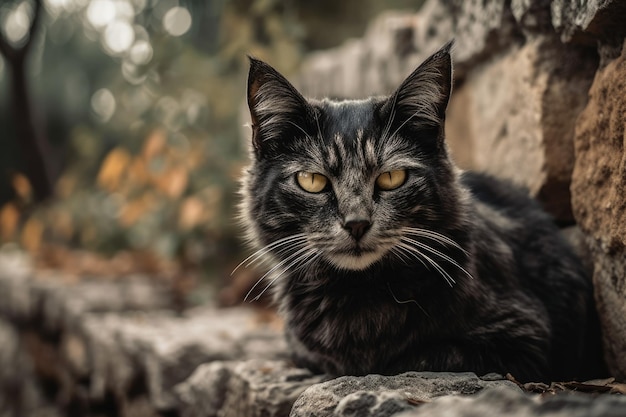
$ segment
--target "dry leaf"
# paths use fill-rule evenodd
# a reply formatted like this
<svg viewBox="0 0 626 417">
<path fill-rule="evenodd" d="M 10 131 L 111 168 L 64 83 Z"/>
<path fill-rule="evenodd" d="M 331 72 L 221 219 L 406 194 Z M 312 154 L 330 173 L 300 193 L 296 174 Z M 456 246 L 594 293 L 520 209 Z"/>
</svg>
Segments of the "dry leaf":
<svg viewBox="0 0 626 417">
<path fill-rule="evenodd" d="M 19 211 L 17 207 L 14 203 L 9 202 L 3 206 L 0 210 L 0 236 L 3 241 L 8 241 L 12 239 L 15 235 L 18 225 L 20 217 Z"/>
<path fill-rule="evenodd" d="M 15 173 L 12 178 L 12 186 L 20 200 L 25 202 L 29 202 L 32 198 L 32 188 L 30 182 L 26 176 L 20 173 Z"/>
<path fill-rule="evenodd" d="M 22 229 L 21 240 L 23 247 L 28 251 L 33 252 L 37 252 L 41 245 L 43 236 L 44 226 L 40 220 L 31 217 L 26 223 Z"/>
<path fill-rule="evenodd" d="M 118 188 L 122 179 L 131 160 L 131 156 L 125 149 L 117 147 L 110 152 L 102 163 L 97 179 L 98 185 L 109 191 L 113 191 Z"/>
</svg>

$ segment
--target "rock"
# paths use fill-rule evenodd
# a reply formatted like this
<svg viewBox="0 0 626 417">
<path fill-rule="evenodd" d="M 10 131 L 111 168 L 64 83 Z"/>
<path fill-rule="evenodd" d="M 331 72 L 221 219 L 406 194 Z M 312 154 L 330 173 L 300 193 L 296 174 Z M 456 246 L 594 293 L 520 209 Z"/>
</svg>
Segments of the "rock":
<svg viewBox="0 0 626 417">
<path fill-rule="evenodd" d="M 109 390 L 117 393 L 122 398 L 127 395 L 137 378 L 143 378 L 150 400 L 156 408 L 166 410 L 173 406 L 172 388 L 185 379 L 201 364 L 214 361 L 239 360 L 251 358 L 278 359 L 286 357 L 286 345 L 282 332 L 263 323 L 256 322 L 256 314 L 253 309 L 243 307 L 220 310 L 211 307 L 193 310 L 180 317 L 167 312 L 147 313 L 92 315 L 86 318 L 83 327 L 77 331 L 77 336 L 87 348 L 92 362 L 86 367 L 91 369 L 91 384 L 90 391 L 93 397 L 100 398 Z"/>
<path fill-rule="evenodd" d="M 522 40 L 521 32 L 517 24 L 509 6 L 510 1 L 502 0 L 492 0 L 488 1 L 478 0 L 441 0 L 442 4 L 446 7 L 454 22 L 453 33 L 456 41 L 455 54 L 455 61 L 457 69 L 471 67 L 488 57 L 492 56 L 509 47 L 514 43 Z"/>
<path fill-rule="evenodd" d="M 543 398 L 536 395 L 531 396 L 515 390 L 497 389 L 487 389 L 475 397 L 459 396 L 450 396 L 442 397 L 408 412 L 398 414 L 394 417 L 472 417 L 495 416 L 520 417 L 620 417 L 626 415 L 626 397 L 620 396 L 607 396 L 599 397 L 583 394 L 561 394 Z"/>
<path fill-rule="evenodd" d="M 308 387 L 320 381 L 325 377 L 311 374 L 308 370 L 293 367 L 284 361 L 251 360 L 242 362 L 215 362 L 201 366 L 184 382 L 175 387 L 181 417 L 210 417 L 214 416 L 229 417 L 247 416 L 252 417 L 280 417 L 287 416 L 299 395 Z"/>
<path fill-rule="evenodd" d="M 312 386 L 303 392 L 294 405 L 289 417 L 311 417 L 359 415 L 363 417 L 370 416 L 389 416 L 404 410 L 411 410 L 417 405 L 443 395 L 465 395 L 474 394 L 490 387 L 501 387 L 507 390 L 520 391 L 516 384 L 491 374 L 481 379 L 472 373 L 451 373 L 409 372 L 395 376 L 368 375 L 363 377 L 342 377 Z"/>
<path fill-rule="evenodd" d="M 76 282 L 70 282 L 61 272 L 34 272 L 26 255 L 17 251 L 0 253 L 0 314 L 19 322 L 36 321 L 36 325 L 43 327 L 48 331 L 56 331 L 80 323 L 83 315 L 90 312 L 111 311 L 151 310 L 171 308 L 172 302 L 169 288 L 155 279 L 145 276 L 132 276 L 122 279 L 95 277 L 85 277 Z"/>
<path fill-rule="evenodd" d="M 18 331 L 8 322 L 0 317 L 0 416 L 16 416 L 33 417 L 42 416 L 55 417 L 63 415 L 62 411 L 49 402 L 44 396 L 41 386 L 35 373 L 34 364 L 21 340 Z"/>
<path fill-rule="evenodd" d="M 626 4 L 621 0 L 586 0 L 582 1 L 560 0 L 552 0 L 551 5 L 552 24 L 561 35 L 561 39 L 565 42 L 574 42 L 594 44 L 598 41 L 613 43 L 620 43 L 626 35 L 626 26 L 624 22 L 626 18 Z"/>
<path fill-rule="evenodd" d="M 565 223 L 572 222 L 569 187 L 574 161 L 574 126 L 576 118 L 586 103 L 588 91 L 597 63 L 589 50 L 573 47 L 565 47 L 552 38 L 537 36 L 519 48 L 514 48 L 505 54 L 471 71 L 463 84 L 453 95 L 448 114 L 448 124 L 453 126 L 447 132 L 447 139 L 454 155 L 461 155 L 461 161 L 467 163 L 464 167 L 487 172 L 527 187 L 532 195 L 537 197 L 555 218 Z"/>
<path fill-rule="evenodd" d="M 626 42 L 622 55 L 597 73 L 590 91 L 590 101 L 578 118 L 575 137 L 576 161 L 573 175 L 572 192 L 574 215 L 581 228 L 588 236 L 588 243 L 594 256 L 594 283 L 597 305 L 602 323 L 605 353 L 610 369 L 616 377 L 624 379 L 626 375 L 626 278 L 626 154 L 624 147 L 626 123 Z"/>
<path fill-rule="evenodd" d="M 388 13 L 378 18 L 370 25 L 364 38 L 349 41 L 336 48 L 309 55 L 302 64 L 302 69 L 295 84 L 306 96 L 322 98 L 328 96 L 336 98 L 361 98 L 373 95 L 389 94 L 421 61 L 421 57 L 415 49 L 414 39 L 417 35 L 418 19 L 414 14 Z"/>
<path fill-rule="evenodd" d="M 531 35 L 535 33 L 548 33 L 552 31 L 552 26 L 550 8 L 550 2 L 545 0 L 511 0 L 511 11 L 517 23 L 527 35 Z"/>
</svg>

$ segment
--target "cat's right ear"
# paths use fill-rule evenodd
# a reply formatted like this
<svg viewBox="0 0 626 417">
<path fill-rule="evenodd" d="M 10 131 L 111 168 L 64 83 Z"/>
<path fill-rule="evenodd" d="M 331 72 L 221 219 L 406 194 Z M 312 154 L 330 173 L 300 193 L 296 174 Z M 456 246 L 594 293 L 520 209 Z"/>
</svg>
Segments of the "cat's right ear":
<svg viewBox="0 0 626 417">
<path fill-rule="evenodd" d="M 276 149 L 293 128 L 304 129 L 304 123 L 313 110 L 306 100 L 285 77 L 265 62 L 249 57 L 250 63 L 247 92 L 247 99 L 252 125 L 252 142 L 256 156 L 261 157 L 272 149 Z"/>
</svg>

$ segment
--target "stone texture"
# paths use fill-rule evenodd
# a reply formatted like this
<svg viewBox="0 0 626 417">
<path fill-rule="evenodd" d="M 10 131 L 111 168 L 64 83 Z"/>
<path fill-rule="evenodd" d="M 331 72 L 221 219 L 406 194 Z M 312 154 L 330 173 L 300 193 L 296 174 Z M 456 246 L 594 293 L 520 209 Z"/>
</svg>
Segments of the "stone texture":
<svg viewBox="0 0 626 417">
<path fill-rule="evenodd" d="M 597 305 L 603 326 L 605 353 L 610 368 L 618 378 L 626 378 L 626 292 L 626 106 L 626 45 L 620 57 L 598 72 L 591 88 L 589 102 L 577 121 L 575 142 L 576 148 L 576 160 L 572 184 L 572 193 L 574 214 L 581 228 L 588 236 L 588 242 L 594 256 L 594 281 Z"/>
<path fill-rule="evenodd" d="M 342 377 L 312 386 L 303 392 L 294 405 L 289 417 L 360 416 L 390 416 L 401 411 L 412 409 L 417 405 L 444 395 L 467 395 L 474 394 L 488 388 L 499 387 L 509 390 L 519 391 L 518 387 L 511 382 L 493 374 L 480 378 L 472 373 L 449 373 L 410 372 L 395 376 L 368 375 L 363 377 Z"/>
<path fill-rule="evenodd" d="M 66 282 L 57 275 L 35 273 L 24 255 L 18 252 L 0 253 L 0 315 L 28 329 L 20 333 L 0 325 L 0 341 L 7 340 L 0 351 L 0 363 L 11 363 L 16 351 L 29 353 L 14 363 L 26 360 L 23 371 L 8 373 L 0 371 L 0 384 L 7 379 L 19 391 L 29 393 L 38 378 L 54 381 L 60 393 L 55 400 L 61 409 L 79 404 L 86 416 L 90 407 L 115 400 L 116 406 L 123 410 L 153 409 L 170 410 L 175 404 L 172 388 L 188 377 L 200 364 L 217 360 L 280 359 L 286 357 L 286 344 L 279 324 L 250 308 L 243 307 L 220 309 L 210 306 L 188 310 L 179 315 L 172 311 L 170 296 L 158 281 L 144 277 L 114 280 L 103 278 Z M 148 416 L 153 414 L 135 411 L 135 415 Z"/>
<path fill-rule="evenodd" d="M 514 42 L 523 40 L 521 33 L 510 8 L 510 1 L 504 0 L 491 0 L 487 1 L 481 0 L 440 0 L 448 10 L 453 19 L 453 33 L 456 40 L 455 56 L 457 67 L 473 66 L 478 62 L 507 48 Z"/>
<path fill-rule="evenodd" d="M 550 0 L 511 0 L 511 11 L 517 23 L 526 35 L 531 35 L 535 33 L 550 33 L 552 26 L 550 8 Z"/>
<path fill-rule="evenodd" d="M 552 0 L 551 7 L 552 23 L 555 29 L 561 33 L 562 40 L 566 42 L 570 41 L 594 44 L 599 41 L 612 43 L 621 42 L 626 35 L 626 26 L 624 22 L 626 18 L 626 4 L 621 0 Z"/>
<path fill-rule="evenodd" d="M 453 95 L 448 114 L 447 139 L 454 155 L 464 167 L 488 172 L 500 178 L 507 178 L 528 188 L 533 196 L 538 197 L 548 211 L 559 220 L 566 223 L 572 221 L 569 187 L 574 161 L 574 126 L 576 118 L 586 103 L 588 90 L 596 67 L 596 59 L 585 49 L 565 47 L 553 38 L 537 36 L 519 48 L 514 48 L 469 73 L 464 83 Z"/>
<path fill-rule="evenodd" d="M 622 396 L 605 396 L 601 398 L 583 394 L 563 394 L 542 398 L 536 395 L 531 396 L 514 390 L 488 389 L 473 397 L 449 396 L 437 399 L 430 403 L 405 413 L 397 414 L 396 417 L 483 417 L 487 416 L 532 417 L 537 416 L 550 417 L 621 417 L 626 415 L 626 398 Z"/>
<path fill-rule="evenodd" d="M 168 288 L 156 279 L 143 276 L 136 276 L 123 279 L 84 277 L 79 282 L 68 281 L 62 273 L 54 272 L 34 272 L 29 258 L 23 252 L 6 250 L 0 253 L 0 313 L 16 321 L 22 322 L 36 320 L 38 325 L 51 332 L 65 327 L 70 327 L 79 322 L 83 314 L 102 311 L 115 311 L 150 310 L 168 308 L 172 306 L 172 300 Z"/>
<path fill-rule="evenodd" d="M 296 368 L 284 361 L 265 361 L 256 359 L 242 362 L 215 362 L 198 367 L 192 376 L 175 388 L 181 417 L 237 417 L 241 416 L 258 417 L 280 417 L 287 416 L 299 395 L 308 387 L 321 381 L 324 377 L 320 375 L 312 375 L 308 370 Z"/>
<path fill-rule="evenodd" d="M 101 397 L 108 391 L 118 391 L 122 396 L 129 391 L 136 378 L 144 376 L 149 398 L 153 405 L 160 409 L 170 409 L 174 404 L 171 389 L 186 378 L 202 363 L 215 361 L 254 358 L 278 359 L 286 356 L 286 346 L 281 330 L 256 322 L 254 310 L 247 308 L 234 308 L 226 310 L 219 310 L 209 307 L 191 311 L 182 316 L 176 316 L 166 312 L 148 314 L 139 312 L 125 315 L 93 315 L 85 319 L 84 326 L 76 334 L 76 339 L 81 341 L 89 352 L 90 362 L 86 367 L 91 370 L 91 395 Z"/>
<path fill-rule="evenodd" d="M 33 363 L 27 354 L 16 329 L 8 322 L 0 317 L 0 416 L 14 417 L 12 416 L 35 417 L 43 416 L 56 417 L 62 415 L 61 411 L 48 402 L 42 392 L 36 377 Z"/>
</svg>

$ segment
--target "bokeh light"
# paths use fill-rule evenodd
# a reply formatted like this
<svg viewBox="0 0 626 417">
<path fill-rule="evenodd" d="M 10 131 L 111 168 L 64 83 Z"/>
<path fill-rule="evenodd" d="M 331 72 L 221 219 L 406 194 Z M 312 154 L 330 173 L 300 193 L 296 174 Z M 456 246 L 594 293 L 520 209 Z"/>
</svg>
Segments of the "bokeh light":
<svg viewBox="0 0 626 417">
<path fill-rule="evenodd" d="M 103 41 L 106 50 L 114 54 L 120 54 L 128 50 L 135 40 L 135 33 L 131 25 L 127 22 L 118 20 L 108 24 L 104 33 Z"/>
<path fill-rule="evenodd" d="M 110 0 L 93 0 L 89 5 L 86 12 L 87 19 L 92 26 L 97 29 L 105 27 L 107 25 L 115 19 L 116 11 L 114 2 Z"/>
<path fill-rule="evenodd" d="M 25 2 L 22 2 L 5 16 L 2 26 L 4 34 L 9 41 L 14 44 L 19 44 L 24 42 L 27 37 L 32 15 L 32 9 L 29 3 Z"/>
<path fill-rule="evenodd" d="M 168 33 L 173 36 L 180 36 L 186 33 L 190 29 L 192 21 L 191 15 L 187 9 L 183 7 L 173 7 L 164 14 L 163 21 L 163 26 Z"/>
<path fill-rule="evenodd" d="M 91 101 L 91 106 L 94 112 L 100 121 L 104 123 L 110 120 L 115 112 L 116 108 L 116 102 L 115 98 L 110 90 L 106 88 L 101 88 L 95 92 L 92 96 Z"/>
<path fill-rule="evenodd" d="M 153 54 L 153 50 L 151 45 L 148 41 L 142 40 L 137 40 L 133 45 L 129 53 L 129 57 L 133 64 L 138 65 L 144 65 L 149 63 L 152 58 Z"/>
</svg>

